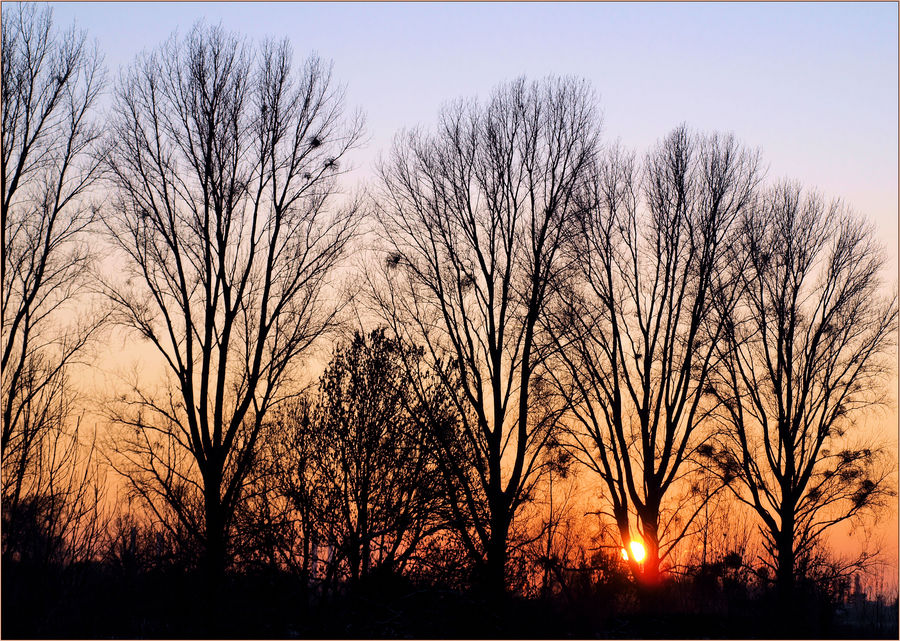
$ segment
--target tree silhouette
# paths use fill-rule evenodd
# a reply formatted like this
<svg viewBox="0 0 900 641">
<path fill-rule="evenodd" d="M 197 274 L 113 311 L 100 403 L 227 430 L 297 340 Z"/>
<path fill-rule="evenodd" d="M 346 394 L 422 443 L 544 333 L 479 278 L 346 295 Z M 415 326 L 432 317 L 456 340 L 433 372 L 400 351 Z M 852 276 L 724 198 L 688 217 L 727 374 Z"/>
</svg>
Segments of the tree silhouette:
<svg viewBox="0 0 900 641">
<path fill-rule="evenodd" d="M 84 450 L 72 409 L 75 392 L 70 377 L 71 366 L 83 358 L 87 344 L 104 322 L 103 314 L 83 311 L 89 303 L 85 294 L 93 255 L 88 246 L 88 233 L 97 216 L 88 193 L 100 176 L 99 125 L 92 120 L 92 111 L 105 80 L 100 53 L 88 44 L 86 34 L 72 29 L 60 34 L 52 24 L 52 11 L 27 4 L 4 10 L 2 29 L 2 155 L 0 159 L 0 212 L 2 216 L 2 452 L 3 553 L 34 557 L 35 537 L 55 542 L 56 552 L 43 554 L 45 560 L 61 558 L 59 553 L 98 527 L 93 500 L 99 488 L 88 475 L 93 449 Z M 94 515 L 79 525 L 86 514 Z"/>
<path fill-rule="evenodd" d="M 101 56 L 82 31 L 56 28 L 50 10 L 19 2 L 2 8 L 0 122 L 0 243 L 0 520 L 3 635 L 13 637 L 588 637 L 776 636 L 896 636 L 896 585 L 875 573 L 880 557 L 869 541 L 857 557 L 830 537 L 848 527 L 883 532 L 882 511 L 895 493 L 895 447 L 870 424 L 895 370 L 899 294 L 884 291 L 885 256 L 872 228 L 843 206 L 788 182 L 763 184 L 758 155 L 724 134 L 701 135 L 678 126 L 642 157 L 601 143 L 599 106 L 587 82 L 567 77 L 502 83 L 484 99 L 449 102 L 432 126 L 399 132 L 364 200 L 344 191 L 348 160 L 362 140 L 362 116 L 350 113 L 329 66 L 315 56 L 296 62 L 288 40 L 254 42 L 203 22 L 140 55 L 119 74 L 106 115 L 96 115 L 106 82 Z M 123 337 L 127 357 L 144 358 L 122 374 L 120 384 L 88 392 L 80 380 L 105 335 Z M 643 542 L 647 557 L 635 560 L 633 542 Z M 108 419 L 86 428 L 95 409 Z M 346 264 L 359 250 L 360 271 Z"/>
<path fill-rule="evenodd" d="M 375 294 L 387 321 L 399 337 L 426 346 L 426 356 L 453 391 L 461 422 L 458 433 L 438 439 L 458 530 L 485 583 L 496 593 L 503 592 L 509 530 L 518 507 L 527 499 L 542 462 L 540 455 L 556 421 L 557 411 L 543 407 L 541 371 L 548 345 L 537 321 L 542 309 L 557 292 L 557 282 L 563 266 L 562 248 L 574 210 L 574 192 L 596 151 L 599 127 L 591 94 L 586 84 L 566 78 L 530 83 L 520 80 L 499 87 L 485 106 L 459 101 L 443 111 L 436 133 L 410 132 L 399 136 L 391 156 L 381 169 L 383 191 L 374 208 L 384 227 L 388 249 L 386 286 Z"/>
<path fill-rule="evenodd" d="M 297 357 L 334 324 L 337 307 L 324 292 L 354 230 L 356 205 L 331 206 L 337 186 L 338 162 L 359 140 L 362 120 L 343 117 L 343 94 L 333 85 L 329 69 L 314 57 L 295 70 L 288 42 L 264 42 L 258 50 L 216 27 L 196 26 L 182 41 L 173 37 L 154 52 L 141 56 L 127 71 L 118 85 L 111 134 L 116 143 L 108 164 L 116 196 L 106 219 L 111 238 L 120 251 L 126 282 L 109 282 L 105 290 L 116 307 L 116 320 L 153 346 L 165 365 L 169 380 L 161 391 L 142 379 L 109 410 L 113 419 L 126 428 L 117 439 L 114 463 L 150 509 L 173 527 L 182 528 L 201 544 L 209 576 L 215 581 L 226 568 L 235 509 L 241 500 L 268 411 L 277 401 Z"/>
<path fill-rule="evenodd" d="M 755 510 L 780 592 L 788 604 L 798 566 L 811 555 L 825 530 L 879 504 L 889 490 L 888 478 L 879 447 L 857 437 L 855 418 L 875 402 L 888 366 L 882 356 L 895 339 L 897 316 L 896 295 L 886 298 L 880 292 L 884 258 L 871 230 L 837 202 L 826 204 L 817 194 L 804 194 L 798 185 L 783 183 L 771 189 L 743 220 L 742 296 L 720 345 L 723 367 L 715 379 L 714 392 L 722 402 L 719 414 L 725 430 L 702 450 L 738 499 Z"/>
<path fill-rule="evenodd" d="M 742 149 L 731 137 L 692 135 L 682 126 L 669 135 L 647 157 L 642 169 L 622 150 L 614 147 L 595 167 L 579 194 L 579 217 L 570 250 L 576 273 L 559 306 L 547 315 L 560 348 L 556 378 L 559 389 L 569 398 L 575 448 L 583 462 L 602 479 L 623 547 L 638 538 L 647 552 L 642 564 L 630 558 L 633 572 L 649 587 L 658 583 L 660 562 L 685 533 L 693 517 L 686 504 L 671 508 L 673 491 L 688 472 L 687 462 L 699 440 L 697 430 L 709 407 L 704 398 L 707 379 L 716 362 L 715 344 L 723 337 L 724 321 L 716 306 L 728 307 L 736 297 L 730 261 L 738 217 L 750 202 L 757 179 L 756 156 Z"/>
<path fill-rule="evenodd" d="M 441 411 L 437 407 L 422 408 L 404 360 L 419 360 L 422 352 L 386 337 L 384 330 L 375 330 L 365 336 L 357 332 L 350 343 L 338 346 L 312 397 L 296 419 L 282 426 L 288 437 L 309 444 L 288 455 L 288 459 L 299 461 L 290 494 L 302 510 L 304 501 L 311 503 L 318 542 L 331 548 L 331 562 L 345 568 L 335 576 L 348 576 L 352 583 L 380 571 L 401 571 L 415 553 L 419 543 L 442 527 L 441 486 L 428 433 L 419 428 L 421 415 Z M 440 403 L 440 398 L 428 400 Z"/>
</svg>

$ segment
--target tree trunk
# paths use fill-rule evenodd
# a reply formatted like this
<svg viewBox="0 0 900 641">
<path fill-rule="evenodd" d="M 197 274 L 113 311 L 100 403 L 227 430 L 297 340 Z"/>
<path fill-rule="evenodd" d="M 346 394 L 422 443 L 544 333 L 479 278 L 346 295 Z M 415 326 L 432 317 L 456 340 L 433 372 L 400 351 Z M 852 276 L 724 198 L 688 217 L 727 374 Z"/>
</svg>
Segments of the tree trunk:
<svg viewBox="0 0 900 641">
<path fill-rule="evenodd" d="M 653 588 L 659 585 L 660 581 L 660 562 L 658 536 L 656 530 L 645 524 L 643 545 L 645 552 L 645 557 L 642 563 L 641 581 L 647 588 Z"/>
<path fill-rule="evenodd" d="M 658 502 L 647 505 L 641 516 L 641 521 L 644 539 L 639 542 L 643 545 L 645 555 L 643 561 L 638 564 L 636 575 L 638 582 L 643 589 L 653 591 L 660 584 L 660 564 L 658 528 L 659 514 Z M 627 515 L 623 516 L 627 524 Z M 630 557 L 632 553 L 629 548 L 628 552 Z"/>
<path fill-rule="evenodd" d="M 358 525 L 359 539 L 359 543 L 357 547 L 360 551 L 360 569 L 359 574 L 360 578 L 367 578 L 370 568 L 370 545 L 368 515 L 368 493 L 366 490 L 363 494 L 359 507 L 359 521 Z"/>
<path fill-rule="evenodd" d="M 490 540 L 488 546 L 484 580 L 486 590 L 491 597 L 498 599 L 502 598 L 506 593 L 505 574 L 507 555 L 508 523 L 505 516 L 493 516 Z"/>
<path fill-rule="evenodd" d="M 645 556 L 640 564 L 640 570 L 638 574 L 638 594 L 641 608 L 645 613 L 654 614 L 660 611 L 665 605 L 661 600 L 660 589 L 661 585 L 660 562 L 658 530 L 655 522 L 643 522 L 643 539 L 642 544 L 644 548 Z"/>
<path fill-rule="evenodd" d="M 351 531 L 347 545 L 347 557 L 350 575 L 350 583 L 355 586 L 358 582 L 360 577 L 361 558 L 360 560 L 360 541 L 355 531 Z"/>
<path fill-rule="evenodd" d="M 226 549 L 225 540 L 225 526 L 224 511 L 220 495 L 220 475 L 213 473 L 206 475 L 204 498 L 206 537 L 205 564 L 206 578 L 211 588 L 220 585 L 224 577 Z"/>
<path fill-rule="evenodd" d="M 203 580 L 206 586 L 205 593 L 207 621 L 207 631 L 215 637 L 223 629 L 223 613 L 224 579 L 226 563 L 226 543 L 224 511 L 220 495 L 219 477 L 215 474 L 208 474 L 205 479 L 204 505 L 206 533 Z"/>
<path fill-rule="evenodd" d="M 204 559 L 203 576 L 206 586 L 208 624 L 211 632 L 219 627 L 221 621 L 223 589 L 225 580 L 226 553 L 225 532 L 225 513 L 220 494 L 221 482 L 221 475 L 214 472 L 205 475 L 204 502 L 204 515 L 206 519 L 206 547 Z"/>
<path fill-rule="evenodd" d="M 224 529 L 220 515 L 221 509 L 213 509 L 213 514 L 207 512 L 208 520 L 207 525 L 208 529 L 207 536 L 206 564 L 207 580 L 212 588 L 220 586 L 224 578 L 225 570 L 225 544 Z"/>
<path fill-rule="evenodd" d="M 792 601 L 794 589 L 794 570 L 795 562 L 793 546 L 793 520 L 792 516 L 783 519 L 782 526 L 777 538 L 777 553 L 776 586 L 780 602 L 788 607 Z"/>
</svg>

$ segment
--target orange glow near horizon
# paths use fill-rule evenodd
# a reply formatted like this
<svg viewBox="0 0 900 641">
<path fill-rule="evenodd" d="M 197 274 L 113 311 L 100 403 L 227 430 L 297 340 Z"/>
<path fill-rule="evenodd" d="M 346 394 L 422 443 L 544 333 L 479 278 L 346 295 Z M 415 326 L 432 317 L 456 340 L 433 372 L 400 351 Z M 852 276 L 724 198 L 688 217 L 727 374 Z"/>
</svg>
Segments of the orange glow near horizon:
<svg viewBox="0 0 900 641">
<path fill-rule="evenodd" d="M 638 563 L 642 562 L 646 555 L 645 547 L 638 541 L 633 540 L 628 544 L 631 551 L 630 558 L 634 559 Z M 624 560 L 629 561 L 629 552 L 623 547 L 621 551 Z"/>
</svg>

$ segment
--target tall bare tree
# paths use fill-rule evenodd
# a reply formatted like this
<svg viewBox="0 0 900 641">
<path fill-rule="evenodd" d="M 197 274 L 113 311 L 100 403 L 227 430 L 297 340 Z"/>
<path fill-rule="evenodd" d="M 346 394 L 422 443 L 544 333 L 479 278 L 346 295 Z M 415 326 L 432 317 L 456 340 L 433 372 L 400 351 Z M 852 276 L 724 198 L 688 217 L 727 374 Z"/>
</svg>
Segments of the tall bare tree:
<svg viewBox="0 0 900 641">
<path fill-rule="evenodd" d="M 492 592 L 503 593 L 509 530 L 517 509 L 528 497 L 542 462 L 541 454 L 558 414 L 546 405 L 541 372 L 548 343 L 537 324 L 542 307 L 557 293 L 559 276 L 564 267 L 562 248 L 575 207 L 574 193 L 598 146 L 599 124 L 591 91 L 583 82 L 563 78 L 531 83 L 521 79 L 497 88 L 486 105 L 460 101 L 443 111 L 436 133 L 412 132 L 399 136 L 390 159 L 381 167 L 383 192 L 376 205 L 388 246 L 386 288 L 378 292 L 379 303 L 394 331 L 409 342 L 425 345 L 428 357 L 453 391 L 462 425 L 451 439 L 445 429 L 438 443 L 451 488 L 456 522 L 464 543 Z"/>
<path fill-rule="evenodd" d="M 169 383 L 160 392 L 153 381 L 137 380 L 131 393 L 113 405 L 112 417 L 127 428 L 119 441 L 117 467 L 130 478 L 134 489 L 158 515 L 166 512 L 199 543 L 213 579 L 226 569 L 233 518 L 269 412 L 299 355 L 335 322 L 338 307 L 327 290 L 333 270 L 354 233 L 356 205 L 334 206 L 342 157 L 359 142 L 362 120 L 343 116 L 343 92 L 333 84 L 329 67 L 313 57 L 295 69 L 288 42 L 266 42 L 256 49 L 219 28 L 200 25 L 182 39 L 173 37 L 158 49 L 137 59 L 119 82 L 111 131 L 116 143 L 109 163 L 116 199 L 107 216 L 110 237 L 120 250 L 127 282 L 110 284 L 106 290 L 117 308 L 116 320 L 152 345 L 165 364 Z"/>
<path fill-rule="evenodd" d="M 56 540 L 75 523 L 64 515 L 70 507 L 77 514 L 88 489 L 88 481 L 77 472 L 83 463 L 75 420 L 71 420 L 73 393 L 68 372 L 84 353 L 85 346 L 102 323 L 103 315 L 78 313 L 86 304 L 86 275 L 91 262 L 86 233 L 96 218 L 96 208 L 90 203 L 89 191 L 100 175 L 99 128 L 90 115 L 105 81 L 101 58 L 84 33 L 72 29 L 61 34 L 53 25 L 51 11 L 27 3 L 3 11 L 2 38 L 2 155 L 0 159 L 0 212 L 2 216 L 2 483 L 5 551 L 16 547 L 19 515 L 30 523 L 46 523 Z"/>
<path fill-rule="evenodd" d="M 722 434 L 702 451 L 739 500 L 750 506 L 760 518 L 764 544 L 781 594 L 790 598 L 799 565 L 809 559 L 825 530 L 880 504 L 889 490 L 887 470 L 879 448 L 864 432 L 864 409 L 877 402 L 888 366 L 884 352 L 897 340 L 897 298 L 882 293 L 883 254 L 870 229 L 836 201 L 828 204 L 816 194 L 804 193 L 798 185 L 783 183 L 771 189 L 743 221 L 744 268 L 741 273 L 743 293 L 720 344 L 723 366 L 712 387 L 721 400 Z"/>
<path fill-rule="evenodd" d="M 659 581 L 660 564 L 691 523 L 692 506 L 676 499 L 676 489 L 687 471 L 692 450 L 699 442 L 697 428 L 709 407 L 704 398 L 707 380 L 716 360 L 715 344 L 722 338 L 725 323 L 717 307 L 732 305 L 736 294 L 732 249 L 738 217 L 750 202 L 757 179 L 756 156 L 742 149 L 731 137 L 692 135 L 682 126 L 671 133 L 647 157 L 641 169 L 632 156 L 615 146 L 595 166 L 578 197 L 580 216 L 570 249 L 577 269 L 561 305 L 548 311 L 548 321 L 560 347 L 555 381 L 570 401 L 572 433 L 579 457 L 602 479 L 610 510 L 626 550 L 633 539 L 642 542 L 647 554 L 642 563 L 630 557 L 633 573 L 650 587 Z"/>
</svg>

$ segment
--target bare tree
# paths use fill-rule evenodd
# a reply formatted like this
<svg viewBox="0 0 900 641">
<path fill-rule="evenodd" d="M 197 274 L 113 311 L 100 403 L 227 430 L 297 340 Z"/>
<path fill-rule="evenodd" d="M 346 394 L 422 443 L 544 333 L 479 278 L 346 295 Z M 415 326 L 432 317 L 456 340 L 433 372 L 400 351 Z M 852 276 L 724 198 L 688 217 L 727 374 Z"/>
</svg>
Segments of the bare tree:
<svg viewBox="0 0 900 641">
<path fill-rule="evenodd" d="M 267 420 L 268 425 L 260 436 L 264 452 L 258 459 L 247 482 L 248 492 L 238 511 L 240 538 L 240 549 L 236 550 L 239 562 L 246 567 L 258 565 L 269 568 L 285 569 L 298 575 L 306 586 L 318 573 L 317 552 L 319 537 L 316 529 L 314 496 L 317 491 L 310 480 L 314 463 L 316 434 L 309 424 L 312 394 L 305 390 L 277 405 Z"/>
<path fill-rule="evenodd" d="M 412 132 L 399 136 L 390 159 L 381 168 L 383 193 L 376 205 L 388 246 L 386 288 L 377 292 L 379 305 L 396 335 L 426 347 L 427 358 L 453 391 L 461 424 L 452 436 L 446 429 L 436 441 L 442 453 L 442 465 L 449 478 L 456 524 L 467 549 L 493 592 L 503 593 L 509 529 L 518 507 L 527 500 L 542 463 L 541 454 L 558 414 L 544 406 L 542 369 L 548 343 L 541 334 L 538 319 L 542 308 L 557 292 L 560 272 L 564 269 L 562 248 L 574 207 L 574 192 L 597 148 L 599 129 L 592 93 L 584 83 L 566 78 L 529 83 L 521 79 L 499 87 L 485 106 L 460 101 L 443 111 L 436 133 Z"/>
<path fill-rule="evenodd" d="M 74 392 L 69 373 L 104 320 L 102 314 L 78 314 L 79 307 L 86 306 L 86 275 L 92 259 L 85 235 L 97 216 L 87 194 L 100 175 L 99 130 L 90 115 L 105 80 L 101 57 L 84 34 L 73 29 L 60 34 L 53 26 L 51 11 L 27 3 L 4 11 L 2 29 L 2 155 L 0 159 L 0 211 L 2 218 L 2 484 L 5 552 L 29 542 L 10 539 L 36 523 L 47 523 L 49 538 L 62 541 L 76 524 L 74 517 L 83 507 L 90 480 L 81 476 L 83 460 L 76 421 L 71 420 Z"/>
<path fill-rule="evenodd" d="M 632 571 L 647 587 L 658 583 L 661 561 L 685 535 L 699 506 L 695 496 L 675 492 L 688 471 L 693 448 L 701 441 L 697 427 L 706 416 L 705 388 L 725 326 L 717 307 L 729 308 L 736 295 L 731 257 L 737 218 L 749 203 L 757 179 L 756 156 L 744 150 L 730 137 L 692 135 L 682 126 L 665 138 L 639 168 L 631 155 L 616 147 L 596 164 L 578 199 L 581 214 L 570 250 L 577 269 L 561 305 L 547 312 L 548 322 L 559 344 L 558 367 L 551 370 L 562 393 L 569 398 L 573 441 L 580 459 L 602 479 L 612 518 L 627 550 L 633 540 L 641 541 L 647 554 L 641 563 L 630 555 Z"/>
<path fill-rule="evenodd" d="M 759 517 L 769 564 L 783 596 L 790 597 L 799 566 L 809 559 L 825 530 L 880 504 L 889 490 L 887 472 L 878 447 L 862 434 L 863 410 L 877 401 L 887 366 L 883 353 L 896 340 L 897 298 L 882 295 L 880 273 L 885 261 L 871 230 L 837 202 L 826 204 L 817 194 L 803 194 L 799 186 L 783 183 L 770 190 L 743 222 L 743 293 L 720 344 L 723 366 L 715 381 L 714 391 L 721 400 L 722 434 L 702 450 L 738 499 L 751 507 Z"/>
<path fill-rule="evenodd" d="M 356 205 L 334 206 L 341 158 L 359 141 L 362 121 L 343 116 L 343 92 L 333 84 L 329 67 L 312 57 L 296 70 L 288 42 L 265 42 L 257 50 L 219 28 L 197 26 L 181 41 L 174 36 L 154 52 L 141 56 L 124 74 L 118 86 L 111 131 L 116 143 L 109 163 L 116 199 L 106 218 L 111 238 L 120 250 L 127 282 L 108 284 L 107 291 L 117 310 L 116 320 L 150 343 L 164 362 L 169 377 L 163 389 L 141 379 L 111 407 L 114 420 L 126 427 L 118 442 L 117 468 L 130 478 L 134 489 L 159 516 L 167 513 L 200 544 L 210 576 L 216 578 L 226 569 L 235 510 L 240 501 L 267 415 L 290 376 L 296 359 L 335 322 L 338 305 L 329 296 L 329 280 L 355 229 Z"/>
<path fill-rule="evenodd" d="M 297 462 L 296 469 L 285 478 L 294 480 L 287 492 L 299 510 L 311 509 L 307 526 L 315 529 L 317 542 L 331 549 L 331 563 L 341 567 L 332 573 L 336 579 L 348 577 L 352 583 L 378 572 L 402 571 L 414 555 L 419 544 L 443 526 L 439 476 L 427 432 L 419 429 L 420 415 L 441 411 L 434 407 L 420 407 L 410 372 L 403 360 L 420 360 L 421 351 L 387 337 L 382 329 L 363 335 L 358 332 L 350 343 L 338 346 L 305 410 L 284 426 L 285 435 L 302 446 L 287 453 L 287 461 Z M 441 388 L 432 388 L 438 396 L 428 399 L 431 403 L 447 404 Z"/>
<path fill-rule="evenodd" d="M 567 598 L 571 598 L 568 582 L 568 576 L 575 564 L 575 555 L 578 551 L 578 528 L 580 524 L 576 518 L 576 502 L 579 489 L 571 469 L 572 456 L 562 447 L 555 449 L 553 463 L 544 467 L 545 485 L 533 505 L 540 510 L 530 518 L 530 525 L 537 530 L 523 547 L 530 573 L 527 578 L 531 592 L 546 600 L 557 590 L 561 591 Z"/>
</svg>

